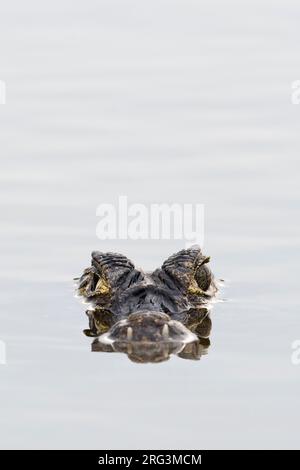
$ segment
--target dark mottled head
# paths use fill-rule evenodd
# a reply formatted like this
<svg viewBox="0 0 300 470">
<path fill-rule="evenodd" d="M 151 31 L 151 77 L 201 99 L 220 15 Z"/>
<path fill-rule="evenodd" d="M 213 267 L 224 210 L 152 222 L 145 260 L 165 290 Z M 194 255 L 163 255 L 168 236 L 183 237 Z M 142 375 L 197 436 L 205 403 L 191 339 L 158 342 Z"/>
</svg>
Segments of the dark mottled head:
<svg viewBox="0 0 300 470">
<path fill-rule="evenodd" d="M 146 346 L 151 349 L 150 345 L 162 345 L 163 357 L 173 349 L 177 351 L 186 344 L 197 341 L 197 337 L 188 325 L 195 312 L 200 312 L 214 295 L 217 289 L 211 272 L 207 265 L 210 259 L 203 255 L 199 247 L 193 247 L 176 253 L 166 260 L 160 268 L 149 274 L 135 268 L 131 261 L 121 254 L 92 252 L 92 266 L 85 270 L 78 283 L 78 291 L 92 306 L 94 326 L 102 323 L 102 329 L 98 327 L 98 335 L 104 333 L 98 340 L 108 344 L 118 344 L 118 347 L 138 351 L 135 357 L 140 357 L 141 344 L 146 351 Z M 103 327 L 103 318 L 105 318 L 105 327 Z"/>
</svg>

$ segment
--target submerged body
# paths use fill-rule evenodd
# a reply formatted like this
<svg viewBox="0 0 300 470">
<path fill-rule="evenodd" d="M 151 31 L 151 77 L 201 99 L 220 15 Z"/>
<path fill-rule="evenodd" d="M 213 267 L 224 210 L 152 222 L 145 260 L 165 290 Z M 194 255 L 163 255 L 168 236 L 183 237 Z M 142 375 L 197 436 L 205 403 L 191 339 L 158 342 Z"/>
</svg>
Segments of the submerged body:
<svg viewBox="0 0 300 470">
<path fill-rule="evenodd" d="M 217 289 L 213 276 L 207 265 L 209 258 L 204 256 L 198 245 L 171 255 L 160 268 L 151 273 L 146 273 L 136 268 L 128 258 L 120 254 L 92 252 L 92 265 L 84 271 L 78 283 L 78 293 L 90 303 L 91 309 L 87 311 L 89 318 L 89 329 L 84 331 L 87 335 L 97 338 L 93 344 L 92 350 L 110 350 L 126 352 L 132 360 L 140 362 L 156 362 L 167 359 L 171 353 L 182 354 L 188 345 L 194 344 L 195 348 L 199 351 L 199 340 L 208 338 L 211 326 L 209 315 L 209 303 L 216 293 Z"/>
</svg>

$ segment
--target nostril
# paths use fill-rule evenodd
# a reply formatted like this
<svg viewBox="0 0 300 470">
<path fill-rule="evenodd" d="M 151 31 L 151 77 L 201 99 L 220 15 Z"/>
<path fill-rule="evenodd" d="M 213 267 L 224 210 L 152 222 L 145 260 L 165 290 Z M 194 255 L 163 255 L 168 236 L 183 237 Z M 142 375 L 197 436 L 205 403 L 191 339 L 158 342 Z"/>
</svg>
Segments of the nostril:
<svg viewBox="0 0 300 470">
<path fill-rule="evenodd" d="M 162 311 L 163 312 L 167 314 L 171 313 L 170 312 L 170 311 L 162 302 L 160 306 Z"/>
</svg>

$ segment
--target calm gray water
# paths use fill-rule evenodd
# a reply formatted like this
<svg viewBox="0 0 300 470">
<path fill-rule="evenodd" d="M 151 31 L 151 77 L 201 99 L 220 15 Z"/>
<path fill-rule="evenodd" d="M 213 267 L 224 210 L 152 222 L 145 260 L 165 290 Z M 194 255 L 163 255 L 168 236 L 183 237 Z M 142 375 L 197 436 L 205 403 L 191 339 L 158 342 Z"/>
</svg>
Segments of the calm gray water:
<svg viewBox="0 0 300 470">
<path fill-rule="evenodd" d="M 6 345 L 7 365 L 0 365 L 1 448 L 278 448 L 299 447 L 300 391 L 300 366 L 291 364 L 292 342 L 300 338 L 299 305 L 299 201 L 300 106 L 291 105 L 291 82 L 300 78 L 299 59 L 299 3 L 293 0 L 211 1 L 175 0 L 132 1 L 126 0 L 28 2 L 14 1 L 2 3 L 0 23 L 0 80 L 6 81 L 7 103 L 0 106 L 1 199 L 1 339 Z M 123 354 L 91 353 L 90 342 L 81 331 L 88 326 L 83 305 L 74 297 L 72 279 L 89 264 L 92 249 L 122 252 L 146 269 L 155 268 L 170 254 L 184 247 L 181 241 L 130 240 L 100 241 L 96 236 L 96 207 L 102 202 L 115 203 L 122 193 L 132 202 L 188 202 L 205 204 L 205 253 L 212 256 L 212 270 L 227 283 L 220 296 L 229 300 L 215 305 L 212 316 L 211 348 L 198 362 L 173 357 L 163 364 L 134 364 Z"/>
</svg>

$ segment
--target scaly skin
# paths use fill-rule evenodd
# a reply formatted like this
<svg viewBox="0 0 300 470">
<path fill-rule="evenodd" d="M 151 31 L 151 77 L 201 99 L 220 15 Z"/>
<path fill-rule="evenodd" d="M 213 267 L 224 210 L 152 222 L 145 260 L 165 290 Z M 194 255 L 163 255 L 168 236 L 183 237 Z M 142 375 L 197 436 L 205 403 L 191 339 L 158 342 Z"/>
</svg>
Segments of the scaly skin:
<svg viewBox="0 0 300 470">
<path fill-rule="evenodd" d="M 210 258 L 204 257 L 198 245 L 171 255 L 160 268 L 151 273 L 146 273 L 135 268 L 131 261 L 123 255 L 111 253 L 92 252 L 92 265 L 84 271 L 78 282 L 78 293 L 88 301 L 92 308 L 87 311 L 89 319 L 89 329 L 85 330 L 85 334 L 96 338 L 93 343 L 92 350 L 103 351 L 125 351 L 134 362 L 159 362 L 165 360 L 173 353 L 181 357 L 198 358 L 209 345 L 208 337 L 211 329 L 211 321 L 209 315 L 209 303 L 217 291 L 216 283 L 207 264 Z"/>
</svg>

